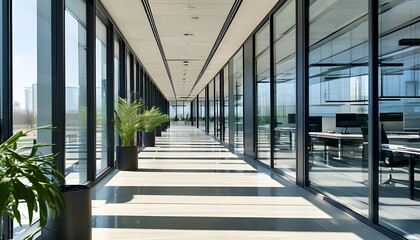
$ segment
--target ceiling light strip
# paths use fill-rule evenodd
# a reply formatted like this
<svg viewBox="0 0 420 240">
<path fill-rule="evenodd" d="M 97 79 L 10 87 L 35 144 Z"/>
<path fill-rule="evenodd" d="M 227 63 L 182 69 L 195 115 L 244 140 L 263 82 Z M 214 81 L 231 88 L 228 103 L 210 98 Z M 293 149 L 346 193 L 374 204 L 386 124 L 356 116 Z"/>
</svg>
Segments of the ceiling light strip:
<svg viewBox="0 0 420 240">
<path fill-rule="evenodd" d="M 209 55 L 194 84 L 188 96 L 189 97 L 196 86 L 200 80 L 206 70 L 212 59 L 217 50 L 232 22 L 243 1 L 244 0 L 235 0 L 231 9 L 227 17 L 219 34 L 211 50 Z"/>
<path fill-rule="evenodd" d="M 169 67 L 163 48 L 157 28 L 154 20 L 152 11 L 149 4 L 148 0 L 142 0 L 142 3 L 150 24 L 153 33 L 157 44 L 168 76 L 171 84 L 175 100 L 176 99 L 177 99 L 175 90 L 172 78 Z"/>
</svg>

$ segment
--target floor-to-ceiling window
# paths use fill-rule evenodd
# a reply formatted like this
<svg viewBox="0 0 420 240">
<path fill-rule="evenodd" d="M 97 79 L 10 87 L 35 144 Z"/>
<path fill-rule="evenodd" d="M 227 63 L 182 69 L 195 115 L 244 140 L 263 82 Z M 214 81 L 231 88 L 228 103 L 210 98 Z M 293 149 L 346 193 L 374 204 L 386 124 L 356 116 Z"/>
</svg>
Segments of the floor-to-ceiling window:
<svg viewBox="0 0 420 240">
<path fill-rule="evenodd" d="M 114 105 L 119 101 L 120 83 L 120 63 L 121 65 L 120 58 L 120 42 L 117 38 L 114 41 Z M 119 146 L 119 136 L 116 128 L 114 124 L 114 142 L 115 146 Z M 114 156 L 116 159 L 116 149 L 114 146 Z"/>
<path fill-rule="evenodd" d="M 380 140 L 382 144 L 381 156 L 379 160 L 379 208 L 380 224 L 390 228 L 408 239 L 420 239 L 420 201 L 419 186 L 420 173 L 419 169 L 420 149 L 419 133 L 420 125 L 420 24 L 420 0 L 404 1 L 395 1 L 390 5 L 388 1 L 380 0 L 379 53 L 380 57 L 379 72 L 379 103 L 380 115 L 379 122 L 382 134 Z"/>
<path fill-rule="evenodd" d="M 234 119 L 234 144 L 235 150 L 242 153 L 244 151 L 243 146 L 243 87 L 243 52 L 242 47 L 235 55 L 233 58 L 233 77 L 234 84 L 233 82 L 234 90 L 233 88 L 234 106 L 234 110 L 235 114 Z"/>
<path fill-rule="evenodd" d="M 220 108 L 221 104 L 220 93 L 220 74 L 217 74 L 217 75 L 214 80 L 215 82 L 215 115 L 215 137 L 220 138 L 221 130 L 221 123 Z"/>
<path fill-rule="evenodd" d="M 269 24 L 267 22 L 255 35 L 255 48 L 256 80 L 256 107 L 257 113 L 256 117 L 257 131 L 257 159 L 270 166 L 270 140 L 271 136 L 270 131 L 270 119 L 271 117 L 270 112 L 271 110 L 270 101 L 270 35 Z"/>
<path fill-rule="evenodd" d="M 227 143 L 229 143 L 229 70 L 228 65 L 226 65 L 223 70 L 223 100 L 223 106 L 224 110 L 223 115 L 224 126 L 223 133 L 224 134 L 223 141 Z"/>
<path fill-rule="evenodd" d="M 107 146 L 108 148 L 107 134 L 107 72 L 106 68 L 107 64 L 107 58 L 106 54 L 107 48 L 107 28 L 103 21 L 98 17 L 96 17 L 96 168 L 97 174 L 99 173 L 107 167 Z"/>
<path fill-rule="evenodd" d="M 65 171 L 67 184 L 77 184 L 87 182 L 87 88 L 87 60 L 86 49 L 87 45 L 86 30 L 86 4 L 85 0 L 66 0 L 65 23 L 65 71 L 66 77 L 65 81 L 66 91 L 66 138 Z"/>
<path fill-rule="evenodd" d="M 309 59 L 309 120 L 309 134 L 310 138 L 309 149 L 309 175 L 311 186 L 360 214 L 367 216 L 368 210 L 368 189 L 367 148 L 366 133 L 367 129 L 368 93 L 368 0 L 354 0 L 350 1 L 311 1 L 309 12 L 310 23 L 309 30 L 309 42 L 310 46 Z"/>
<path fill-rule="evenodd" d="M 199 129 L 202 129 L 200 130 L 205 131 L 206 117 L 206 108 L 205 103 L 206 105 L 205 89 L 204 89 L 200 92 L 198 102 L 199 100 Z"/>
<path fill-rule="evenodd" d="M 125 76 L 126 76 L 125 82 L 126 90 L 126 98 L 127 100 L 131 100 L 132 98 L 132 94 L 131 87 L 130 83 L 131 83 L 130 79 L 131 75 L 129 74 L 131 74 L 130 70 L 131 66 L 130 61 L 130 54 L 128 49 L 126 47 L 126 72 Z"/>
<path fill-rule="evenodd" d="M 214 80 L 211 80 L 208 85 L 209 103 L 209 133 L 211 136 L 215 136 L 215 123 L 214 108 L 215 104 L 214 103 Z"/>
<path fill-rule="evenodd" d="M 13 65 L 12 69 L 13 123 L 13 132 L 30 130 L 32 128 L 52 124 L 52 69 L 51 18 L 51 1 L 47 0 L 12 0 L 12 53 Z M 36 137 L 39 143 L 51 144 L 51 131 L 34 131 L 17 144 L 23 144 L 30 141 Z M 13 231 L 15 235 L 23 228 L 27 228 L 29 223 L 28 218 L 22 218 L 22 228 L 15 220 Z M 26 216 L 26 206 L 20 204 L 19 210 Z M 48 153 L 52 149 L 46 148 L 42 148 L 43 154 Z M 38 214 L 34 213 L 34 219 L 38 219 Z"/>
<path fill-rule="evenodd" d="M 296 168 L 296 153 L 295 138 L 296 126 L 295 122 L 296 104 L 296 59 L 295 55 L 296 51 L 295 36 L 296 36 L 295 25 L 295 0 L 289 0 L 274 14 L 273 18 L 274 44 L 273 48 L 274 56 L 274 86 L 275 92 L 274 101 L 275 105 L 274 140 L 274 167 L 283 171 L 289 173 L 293 176 Z"/>
</svg>

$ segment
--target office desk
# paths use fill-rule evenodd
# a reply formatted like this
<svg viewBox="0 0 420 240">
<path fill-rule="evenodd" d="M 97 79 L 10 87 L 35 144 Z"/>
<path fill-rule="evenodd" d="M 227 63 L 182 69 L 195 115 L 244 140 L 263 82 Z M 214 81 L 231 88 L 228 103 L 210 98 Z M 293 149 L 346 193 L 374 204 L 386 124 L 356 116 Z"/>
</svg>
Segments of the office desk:
<svg viewBox="0 0 420 240">
<path fill-rule="evenodd" d="M 332 139 L 337 140 L 338 144 L 338 159 L 340 159 L 342 158 L 343 150 L 343 146 L 342 141 L 345 140 L 358 140 L 362 141 L 363 139 L 363 135 L 361 134 L 347 134 L 335 133 L 315 132 L 309 132 L 309 136 L 311 137 L 327 139 Z"/>
<path fill-rule="evenodd" d="M 382 150 L 387 151 L 389 151 L 393 153 L 398 153 L 405 154 L 409 156 L 409 187 L 410 199 L 414 200 L 415 192 L 415 169 L 416 161 L 420 161 L 420 149 L 418 148 L 406 147 L 402 145 L 386 144 L 382 144 Z"/>
<path fill-rule="evenodd" d="M 276 132 L 276 138 L 277 136 L 279 140 L 279 144 L 281 144 L 280 140 L 282 131 L 283 132 L 286 132 L 288 134 L 289 138 L 289 143 L 288 141 L 289 149 L 292 150 L 293 148 L 293 134 L 296 128 L 290 127 L 277 127 L 273 130 Z"/>
<path fill-rule="evenodd" d="M 358 140 L 363 141 L 363 136 L 364 135 L 355 133 L 349 134 L 336 133 L 314 132 L 309 132 L 309 136 L 312 137 L 327 139 L 332 139 L 337 140 L 338 144 L 338 159 L 342 159 L 343 147 L 342 141 L 345 140 Z M 387 136 L 389 140 L 403 140 L 409 142 L 416 142 L 420 140 L 420 136 L 416 134 L 388 134 Z M 412 149 L 416 149 L 418 148 L 414 148 Z"/>
</svg>

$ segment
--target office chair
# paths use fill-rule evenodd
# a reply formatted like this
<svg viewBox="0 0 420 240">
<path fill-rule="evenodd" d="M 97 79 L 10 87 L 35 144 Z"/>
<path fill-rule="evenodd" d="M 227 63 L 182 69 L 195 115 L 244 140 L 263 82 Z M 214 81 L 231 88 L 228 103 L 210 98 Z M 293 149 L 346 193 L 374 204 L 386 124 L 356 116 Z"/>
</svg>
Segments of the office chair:
<svg viewBox="0 0 420 240">
<path fill-rule="evenodd" d="M 380 154 L 379 165 L 381 167 L 387 167 L 389 170 L 388 175 L 388 179 L 382 183 L 383 185 L 387 184 L 391 184 L 393 182 L 400 182 L 399 180 L 392 178 L 392 173 L 395 167 L 405 167 L 408 162 L 407 158 L 401 154 L 394 154 L 393 152 L 384 150 L 382 149 Z M 363 137 L 363 150 L 362 148 L 363 166 L 367 167 L 368 163 L 368 148 L 367 150 L 368 144 L 368 129 L 366 126 L 362 126 L 361 129 Z M 381 124 L 381 144 L 389 144 L 389 140 L 387 136 L 386 132 Z M 382 174 L 380 174 L 380 182 L 382 182 Z"/>
</svg>

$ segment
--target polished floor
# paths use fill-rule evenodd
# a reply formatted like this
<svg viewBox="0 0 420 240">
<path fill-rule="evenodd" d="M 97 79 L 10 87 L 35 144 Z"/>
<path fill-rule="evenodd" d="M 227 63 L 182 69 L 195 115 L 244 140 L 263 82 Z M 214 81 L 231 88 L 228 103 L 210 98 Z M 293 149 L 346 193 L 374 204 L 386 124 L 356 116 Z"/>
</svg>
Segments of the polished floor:
<svg viewBox="0 0 420 240">
<path fill-rule="evenodd" d="M 386 237 L 364 224 L 349 216 L 303 189 L 296 186 L 261 167 L 254 168 L 206 135 L 201 130 L 188 126 L 177 125 L 170 128 L 158 138 L 156 147 L 144 149 L 139 155 L 139 171 L 117 172 L 97 193 L 93 202 L 93 239 L 101 240 L 110 239 L 282 239 L 387 239 Z"/>
</svg>

